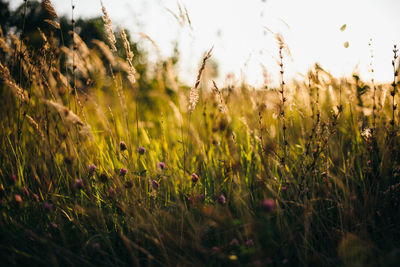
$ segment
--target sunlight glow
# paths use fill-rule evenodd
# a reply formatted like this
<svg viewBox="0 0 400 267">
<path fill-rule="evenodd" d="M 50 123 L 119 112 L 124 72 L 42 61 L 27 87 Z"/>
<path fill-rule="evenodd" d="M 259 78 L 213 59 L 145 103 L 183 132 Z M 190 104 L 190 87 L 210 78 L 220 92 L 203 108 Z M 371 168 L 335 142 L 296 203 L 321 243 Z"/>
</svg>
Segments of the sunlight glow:
<svg viewBox="0 0 400 267">
<path fill-rule="evenodd" d="M 272 33 L 265 29 L 282 34 L 289 47 L 292 57 L 285 56 L 285 76 L 294 78 L 304 75 L 315 62 L 319 62 L 323 68 L 338 76 L 349 75 L 354 71 L 359 72 L 364 79 L 370 80 L 369 65 L 371 58 L 368 43 L 372 37 L 375 75 L 377 82 L 390 81 L 393 77 L 391 66 L 393 44 L 400 44 L 400 36 L 398 32 L 400 25 L 400 0 L 342 0 L 332 1 L 310 0 L 180 0 L 181 6 L 187 8 L 191 22 L 191 27 L 187 24 L 182 26 L 167 9 L 179 15 L 178 5 L 176 1 L 166 0 L 103 0 L 115 26 L 122 25 L 130 30 L 135 41 L 142 40 L 138 32 L 143 32 L 150 36 L 159 46 L 163 57 L 169 56 L 173 53 L 174 41 L 178 42 L 181 55 L 180 74 L 183 81 L 192 84 L 202 55 L 214 44 L 213 59 L 219 63 L 219 82 L 229 73 L 234 73 L 238 79 L 244 74 L 248 82 L 256 86 L 263 86 L 262 63 L 268 72 L 273 82 L 278 82 L 278 67 L 274 58 L 278 55 L 277 43 Z M 100 16 L 101 11 L 99 0 L 75 0 L 77 15 L 85 17 Z M 53 4 L 59 14 L 70 14 L 70 1 L 60 0 L 52 0 Z M 12 8 L 18 5 L 23 1 L 19 0 L 11 3 Z M 344 31 L 339 30 L 343 24 L 348 25 Z M 145 44 L 152 55 L 151 44 Z M 345 41 L 349 41 L 349 48 L 344 47 Z"/>
</svg>

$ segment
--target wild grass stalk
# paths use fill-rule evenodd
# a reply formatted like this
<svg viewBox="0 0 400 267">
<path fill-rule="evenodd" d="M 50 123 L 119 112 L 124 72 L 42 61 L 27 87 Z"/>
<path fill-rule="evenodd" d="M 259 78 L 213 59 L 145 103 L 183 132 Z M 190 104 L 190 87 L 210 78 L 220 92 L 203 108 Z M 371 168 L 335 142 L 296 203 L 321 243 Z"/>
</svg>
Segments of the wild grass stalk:
<svg viewBox="0 0 400 267">
<path fill-rule="evenodd" d="M 282 38 L 278 38 L 279 48 L 279 52 L 280 80 L 280 89 L 279 94 L 280 92 L 281 98 L 280 115 L 282 127 L 282 135 L 283 137 L 282 142 L 282 146 L 283 154 L 280 159 L 283 168 L 284 170 L 288 159 L 288 148 L 287 133 L 285 104 L 287 100 L 287 98 L 285 94 L 285 86 L 284 73 L 283 54 L 283 50 L 285 45 Z M 283 179 L 286 180 L 286 178 Z"/>
<path fill-rule="evenodd" d="M 199 100 L 199 87 L 202 75 L 206 65 L 207 60 L 211 57 L 211 53 L 212 53 L 213 48 L 212 46 L 208 52 L 207 52 L 202 61 L 202 63 L 198 71 L 198 72 L 194 86 L 190 89 L 189 100 L 188 110 L 187 117 L 187 132 L 186 136 L 189 140 L 189 136 L 191 117 L 193 112 Z M 184 144 L 183 133 L 182 135 L 183 159 L 183 169 L 184 177 L 186 174 L 186 150 Z"/>
</svg>

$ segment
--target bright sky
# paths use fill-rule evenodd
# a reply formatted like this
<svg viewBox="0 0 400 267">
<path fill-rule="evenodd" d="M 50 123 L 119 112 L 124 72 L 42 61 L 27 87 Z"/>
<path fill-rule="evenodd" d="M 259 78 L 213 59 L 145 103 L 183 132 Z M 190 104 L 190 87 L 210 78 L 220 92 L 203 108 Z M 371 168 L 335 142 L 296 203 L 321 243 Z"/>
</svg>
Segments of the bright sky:
<svg viewBox="0 0 400 267">
<path fill-rule="evenodd" d="M 179 0 L 180 4 L 187 8 L 193 29 L 187 25 L 182 27 L 167 8 L 179 15 L 177 0 L 103 0 L 115 27 L 122 25 L 130 30 L 134 40 L 141 40 L 139 32 L 143 32 L 150 36 L 159 46 L 163 57 L 172 55 L 174 41 L 178 41 L 181 53 L 180 76 L 185 82 L 194 83 L 199 62 L 206 51 L 214 44 L 213 59 L 219 62 L 220 78 L 222 81 L 227 73 L 234 73 L 238 79 L 244 74 L 248 82 L 256 86 L 263 85 L 263 78 L 261 64 L 265 66 L 273 81 L 277 83 L 279 70 L 275 59 L 278 55 L 278 47 L 274 36 L 265 27 L 272 31 L 281 33 L 288 45 L 291 53 L 291 59 L 286 56 L 284 61 L 287 77 L 301 78 L 315 62 L 319 62 L 322 67 L 338 76 L 346 75 L 350 76 L 356 69 L 363 78 L 369 80 L 371 76 L 368 71 L 371 60 L 371 53 L 368 44 L 371 37 L 373 46 L 375 77 L 377 81 L 391 81 L 393 74 L 391 63 L 393 56 L 393 44 L 400 45 L 400 0 L 394 0 L 183 0 Z M 100 0 L 74 0 L 76 7 L 75 11 L 77 16 L 90 17 L 101 15 Z M 71 15 L 71 0 L 51 0 L 58 13 Z M 23 0 L 12 0 L 11 7 L 19 5 Z M 344 31 L 339 30 L 343 24 L 348 25 Z M 345 41 L 349 41 L 349 48 L 344 47 Z M 150 45 L 146 45 L 150 52 L 154 51 Z"/>
</svg>

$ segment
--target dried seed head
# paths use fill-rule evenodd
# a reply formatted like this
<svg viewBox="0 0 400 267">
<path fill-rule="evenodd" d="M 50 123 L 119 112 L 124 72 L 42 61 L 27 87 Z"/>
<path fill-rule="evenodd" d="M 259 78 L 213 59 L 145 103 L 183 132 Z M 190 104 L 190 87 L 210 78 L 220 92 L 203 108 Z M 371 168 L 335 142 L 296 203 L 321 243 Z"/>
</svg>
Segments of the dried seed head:
<svg viewBox="0 0 400 267">
<path fill-rule="evenodd" d="M 202 64 L 198 72 L 197 78 L 195 83 L 194 87 L 191 88 L 189 98 L 189 111 L 191 114 L 194 110 L 199 99 L 199 93 L 198 86 L 199 86 L 202 74 L 205 68 L 206 62 L 211 56 L 211 53 L 213 49 L 213 46 L 207 53 L 203 59 Z"/>
<path fill-rule="evenodd" d="M 135 76 L 136 74 L 136 70 L 133 65 L 132 61 L 134 56 L 133 52 L 131 51 L 130 44 L 128 40 L 127 36 L 123 28 L 121 26 L 121 38 L 122 38 L 126 54 L 126 59 L 129 66 L 128 73 L 128 79 L 132 85 L 136 82 L 136 80 Z"/>
<path fill-rule="evenodd" d="M 112 21 L 108 15 L 108 14 L 104 5 L 103 6 L 103 2 L 101 0 L 102 12 L 103 14 L 102 19 L 103 19 L 106 32 L 108 40 L 110 44 L 111 48 L 112 51 L 115 52 L 117 51 L 115 44 L 116 44 L 116 41 L 112 27 Z"/>
<path fill-rule="evenodd" d="M 55 18 L 59 17 L 58 16 L 53 6 L 52 5 L 50 0 L 42 0 L 41 4 L 42 6 L 48 14 L 49 15 L 51 19 Z"/>
</svg>

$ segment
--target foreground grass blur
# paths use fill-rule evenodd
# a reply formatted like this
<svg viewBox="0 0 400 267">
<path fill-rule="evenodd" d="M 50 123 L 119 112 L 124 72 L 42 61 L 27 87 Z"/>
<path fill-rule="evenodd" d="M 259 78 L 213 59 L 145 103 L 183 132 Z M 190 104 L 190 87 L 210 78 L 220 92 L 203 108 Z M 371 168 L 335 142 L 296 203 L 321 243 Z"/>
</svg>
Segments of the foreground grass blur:
<svg viewBox="0 0 400 267">
<path fill-rule="evenodd" d="M 387 266 L 399 264 L 400 232 L 398 228 L 400 182 L 399 146 L 396 80 L 393 84 L 373 84 L 363 81 L 355 74 L 352 79 L 334 77 L 317 65 L 310 70 L 305 80 L 288 82 L 275 89 L 256 89 L 246 84 L 231 80 L 220 86 L 212 82 L 207 75 L 207 60 L 211 52 L 205 57 L 195 86 L 191 89 L 179 83 L 172 58 L 158 64 L 152 69 L 129 53 L 134 48 L 123 33 L 114 52 L 105 42 L 93 40 L 90 47 L 73 31 L 73 44 L 64 47 L 55 36 L 59 33 L 54 14 L 49 14 L 53 28 L 46 34 L 41 33 L 42 45 L 37 49 L 28 47 L 21 36 L 0 34 L 0 76 L 2 80 L 0 114 L 0 190 L 1 204 L 0 227 L 1 265 L 87 265 L 128 266 L 135 265 L 200 266 L 247 265 L 251 266 L 310 265 L 349 266 L 382 265 Z"/>
</svg>

